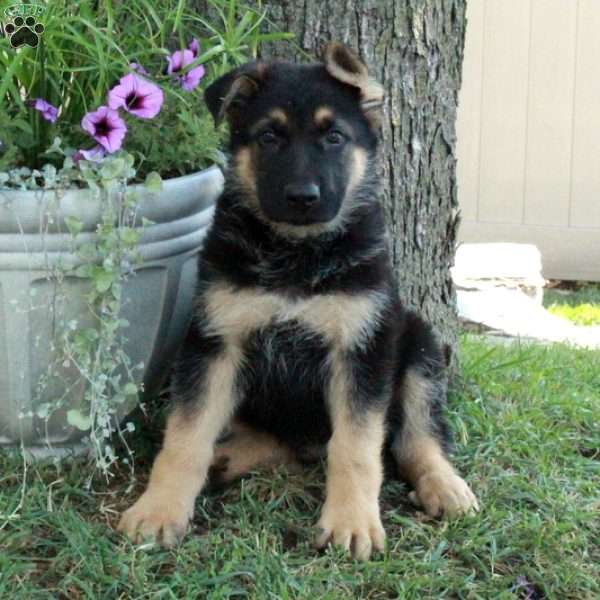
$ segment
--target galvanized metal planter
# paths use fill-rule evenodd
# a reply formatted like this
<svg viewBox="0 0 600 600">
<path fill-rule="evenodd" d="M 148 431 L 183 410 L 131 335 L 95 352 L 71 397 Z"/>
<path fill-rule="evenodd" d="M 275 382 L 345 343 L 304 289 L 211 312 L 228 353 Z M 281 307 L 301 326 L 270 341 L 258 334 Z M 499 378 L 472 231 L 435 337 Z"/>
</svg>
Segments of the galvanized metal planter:
<svg viewBox="0 0 600 600">
<path fill-rule="evenodd" d="M 83 433 L 67 424 L 64 410 L 58 411 L 48 420 L 28 416 L 41 403 L 50 401 L 70 387 L 67 408 L 77 408 L 81 405 L 83 385 L 72 385 L 76 374 L 67 364 L 61 371 L 65 381 L 60 390 L 50 386 L 40 389 L 38 384 L 52 361 L 50 343 L 56 327 L 56 282 L 48 276 L 49 270 L 60 264 L 77 265 L 80 259 L 71 252 L 72 242 L 64 221 L 67 216 L 77 217 L 84 225 L 80 237 L 93 239 L 100 214 L 100 201 L 88 190 L 68 190 L 63 193 L 23 191 L 0 191 L 0 446 L 24 445 L 29 448 L 70 445 L 81 439 Z M 175 352 L 188 324 L 196 280 L 197 256 L 212 216 L 214 203 L 221 189 L 223 180 L 220 171 L 215 167 L 202 172 L 165 181 L 161 192 L 153 194 L 140 186 L 140 215 L 154 222 L 145 228 L 140 247 L 142 262 L 124 286 L 122 316 L 131 323 L 124 333 L 127 339 L 125 349 L 134 364 L 143 363 L 143 371 L 138 374 L 143 379 L 147 395 L 156 392 L 164 380 Z M 92 319 L 83 297 L 89 281 L 70 275 L 61 285 L 64 298 L 60 307 L 61 314 L 84 326 Z M 121 405 L 118 416 L 124 417 L 134 406 Z"/>
</svg>

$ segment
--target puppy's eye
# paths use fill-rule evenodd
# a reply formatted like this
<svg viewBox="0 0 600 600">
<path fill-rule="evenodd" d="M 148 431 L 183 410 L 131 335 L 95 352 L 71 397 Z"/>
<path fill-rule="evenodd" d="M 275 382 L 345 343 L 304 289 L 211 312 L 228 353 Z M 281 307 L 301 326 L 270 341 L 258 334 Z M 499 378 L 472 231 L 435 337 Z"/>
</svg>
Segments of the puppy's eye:
<svg viewBox="0 0 600 600">
<path fill-rule="evenodd" d="M 279 139 L 277 135 L 271 130 L 268 130 L 263 132 L 258 136 L 258 140 L 261 145 L 272 145 L 278 143 Z"/>
<path fill-rule="evenodd" d="M 334 131 L 329 131 L 325 137 L 326 142 L 331 145 L 340 145 L 344 143 L 345 137 L 340 132 L 333 130 Z"/>
</svg>

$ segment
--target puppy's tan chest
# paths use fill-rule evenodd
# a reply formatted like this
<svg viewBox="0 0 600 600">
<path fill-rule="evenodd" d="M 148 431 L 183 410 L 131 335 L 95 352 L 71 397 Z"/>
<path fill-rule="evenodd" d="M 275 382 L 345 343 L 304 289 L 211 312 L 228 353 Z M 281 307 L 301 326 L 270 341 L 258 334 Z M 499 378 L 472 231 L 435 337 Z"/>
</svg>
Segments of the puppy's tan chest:
<svg viewBox="0 0 600 600">
<path fill-rule="evenodd" d="M 372 333 L 378 322 L 386 298 L 379 292 L 357 295 L 352 295 L 340 293 L 318 294 L 304 298 L 294 299 L 258 288 L 237 289 L 224 283 L 212 286 L 205 294 L 204 303 L 209 330 L 212 334 L 221 336 L 231 343 L 240 343 L 254 332 L 269 325 L 278 324 L 293 321 L 320 335 L 329 343 L 336 347 L 347 348 L 362 344 Z"/>
</svg>

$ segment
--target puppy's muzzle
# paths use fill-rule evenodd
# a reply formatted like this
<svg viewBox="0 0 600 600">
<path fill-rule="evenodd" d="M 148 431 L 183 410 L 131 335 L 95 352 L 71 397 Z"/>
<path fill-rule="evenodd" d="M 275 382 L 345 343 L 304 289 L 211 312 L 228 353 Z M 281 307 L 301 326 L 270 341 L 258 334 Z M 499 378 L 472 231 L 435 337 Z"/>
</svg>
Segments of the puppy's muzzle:
<svg viewBox="0 0 600 600">
<path fill-rule="evenodd" d="M 314 183 L 309 183 L 307 184 L 289 184 L 285 186 L 284 191 L 286 200 L 291 209 L 307 210 L 316 206 L 320 200 L 320 187 Z"/>
</svg>

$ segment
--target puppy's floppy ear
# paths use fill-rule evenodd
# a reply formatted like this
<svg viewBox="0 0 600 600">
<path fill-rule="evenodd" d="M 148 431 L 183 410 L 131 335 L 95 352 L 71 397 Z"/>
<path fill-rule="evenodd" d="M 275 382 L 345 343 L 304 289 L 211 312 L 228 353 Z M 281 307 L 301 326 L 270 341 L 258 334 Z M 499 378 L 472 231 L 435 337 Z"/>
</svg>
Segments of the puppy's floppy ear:
<svg viewBox="0 0 600 600">
<path fill-rule="evenodd" d="M 361 108 L 373 126 L 377 126 L 380 124 L 384 93 L 383 86 L 369 77 L 366 66 L 355 53 L 343 44 L 336 42 L 331 42 L 325 47 L 323 59 L 326 69 L 331 76 L 346 84 L 359 89 L 361 96 Z"/>
<path fill-rule="evenodd" d="M 252 62 L 241 66 L 224 75 L 215 81 L 205 90 L 204 99 L 217 127 L 225 116 L 231 123 L 240 115 L 248 103 L 258 91 L 264 74 L 263 64 L 256 62 Z"/>
</svg>

